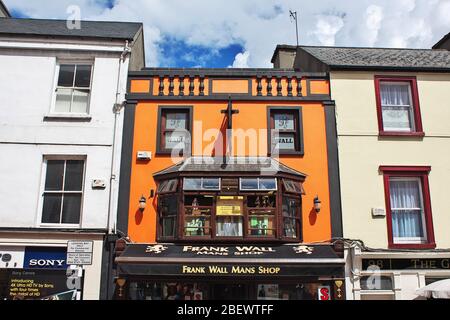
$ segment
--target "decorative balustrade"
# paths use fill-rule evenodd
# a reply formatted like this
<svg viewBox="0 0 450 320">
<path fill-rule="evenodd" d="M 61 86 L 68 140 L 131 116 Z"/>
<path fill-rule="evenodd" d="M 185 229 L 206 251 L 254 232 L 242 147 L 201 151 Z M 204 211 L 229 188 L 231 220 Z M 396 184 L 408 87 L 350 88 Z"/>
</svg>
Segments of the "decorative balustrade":
<svg viewBox="0 0 450 320">
<path fill-rule="evenodd" d="M 171 69 L 151 68 L 130 73 L 130 81 L 149 81 L 153 85 L 143 86 L 150 89 L 146 92 L 133 90 L 132 82 L 130 93 L 144 93 L 151 96 L 166 97 L 212 97 L 218 97 L 230 95 L 244 97 L 281 99 L 285 98 L 294 99 L 314 95 L 329 95 L 328 80 L 324 73 L 300 73 L 289 70 L 263 69 Z M 312 89 L 311 81 L 315 81 L 314 89 L 320 88 L 321 92 L 315 94 Z"/>
</svg>

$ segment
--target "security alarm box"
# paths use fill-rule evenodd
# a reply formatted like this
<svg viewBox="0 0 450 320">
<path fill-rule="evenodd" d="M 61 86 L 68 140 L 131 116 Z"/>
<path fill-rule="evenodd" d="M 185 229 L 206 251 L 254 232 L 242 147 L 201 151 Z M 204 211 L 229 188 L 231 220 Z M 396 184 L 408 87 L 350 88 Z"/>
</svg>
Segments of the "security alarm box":
<svg viewBox="0 0 450 320">
<path fill-rule="evenodd" d="M 137 159 L 141 161 L 147 161 L 151 160 L 152 156 L 152 152 L 148 151 L 138 151 L 137 155 Z"/>
<path fill-rule="evenodd" d="M 101 180 L 97 179 L 92 181 L 92 188 L 95 189 L 104 189 L 106 188 L 106 184 L 105 180 Z"/>
<path fill-rule="evenodd" d="M 386 212 L 384 208 L 372 208 L 372 216 L 375 217 L 384 217 L 386 216 Z"/>
</svg>

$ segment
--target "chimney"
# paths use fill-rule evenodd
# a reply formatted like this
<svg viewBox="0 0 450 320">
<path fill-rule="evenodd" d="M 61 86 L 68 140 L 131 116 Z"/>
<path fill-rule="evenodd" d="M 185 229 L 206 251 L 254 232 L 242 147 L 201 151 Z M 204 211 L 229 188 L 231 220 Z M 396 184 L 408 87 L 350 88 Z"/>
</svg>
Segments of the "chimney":
<svg viewBox="0 0 450 320">
<path fill-rule="evenodd" d="M 295 59 L 297 50 L 297 46 L 287 45 L 277 45 L 271 61 L 273 64 L 273 68 L 280 69 L 293 69 Z"/>
<path fill-rule="evenodd" d="M 447 35 L 443 37 L 440 41 L 433 46 L 432 49 L 439 50 L 437 49 L 450 50 L 450 33 L 447 34 Z"/>
</svg>

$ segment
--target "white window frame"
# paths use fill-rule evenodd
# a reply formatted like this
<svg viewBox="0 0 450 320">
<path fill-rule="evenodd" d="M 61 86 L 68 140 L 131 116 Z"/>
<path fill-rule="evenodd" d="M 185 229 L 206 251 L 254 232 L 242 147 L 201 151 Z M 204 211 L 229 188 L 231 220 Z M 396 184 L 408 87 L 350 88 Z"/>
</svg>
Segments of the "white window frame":
<svg viewBox="0 0 450 320">
<path fill-rule="evenodd" d="M 426 224 L 426 216 L 424 204 L 423 194 L 422 181 L 420 177 L 392 177 L 389 180 L 390 194 L 392 191 L 390 183 L 393 181 L 415 181 L 418 183 L 420 196 L 421 208 L 393 208 L 391 205 L 391 215 L 393 215 L 395 211 L 402 211 L 400 210 L 409 211 L 416 211 L 421 210 L 422 227 L 423 237 L 395 237 L 392 229 L 393 243 L 396 244 L 422 244 L 427 243 L 428 238 Z M 394 228 L 393 221 L 393 217 L 391 217 L 392 228 Z"/>
<path fill-rule="evenodd" d="M 239 187 L 240 191 L 262 191 L 260 192 L 269 191 L 277 191 L 278 189 L 277 179 L 276 178 L 266 178 L 252 177 L 249 177 L 245 178 L 240 178 L 239 181 Z M 258 188 L 256 189 L 243 189 L 242 186 L 242 180 L 246 180 L 244 179 L 257 179 Z M 260 186 L 260 180 L 271 180 L 273 179 L 275 182 L 275 188 L 273 189 L 261 189 Z"/>
<path fill-rule="evenodd" d="M 87 157 L 86 155 L 70 155 L 66 156 L 60 155 L 44 155 L 41 173 L 41 179 L 38 210 L 36 224 L 37 227 L 46 228 L 56 228 L 73 229 L 77 229 L 81 228 L 83 221 L 84 201 L 86 189 L 85 187 L 86 179 Z M 47 167 L 47 162 L 54 160 L 66 161 L 75 160 L 80 160 L 84 161 L 83 175 L 81 196 L 80 219 L 79 224 L 66 224 L 60 223 L 56 224 L 52 223 L 43 223 L 42 221 L 44 198 L 44 194 L 47 193 L 45 190 Z M 80 193 L 79 191 L 75 192 L 69 192 L 54 192 L 57 193 Z M 62 216 L 63 204 L 61 204 L 61 214 L 60 219 Z"/>
<path fill-rule="evenodd" d="M 415 117 L 415 111 L 413 98 L 412 93 L 411 83 L 407 81 L 403 82 L 399 81 L 384 81 L 380 81 L 380 97 L 381 113 L 383 130 L 387 132 L 415 132 L 416 128 Z M 384 85 L 407 85 L 408 89 L 410 105 L 385 105 L 381 102 L 383 101 L 382 96 L 382 91 L 381 87 Z M 384 121 L 385 120 L 383 116 L 384 107 L 393 108 L 408 108 L 409 112 L 409 119 L 411 126 L 410 128 L 398 128 L 386 127 Z"/>
<path fill-rule="evenodd" d="M 221 189 L 221 178 L 211 177 L 187 177 L 183 178 L 183 191 L 189 191 L 187 192 L 194 191 L 220 191 Z M 185 180 L 188 179 L 196 179 L 201 180 L 201 185 L 200 189 L 186 189 L 185 185 L 186 187 Z M 218 179 L 219 183 L 218 189 L 216 189 L 204 188 L 203 185 L 204 179 Z"/>
<path fill-rule="evenodd" d="M 85 117 L 90 115 L 90 111 L 91 100 L 93 89 L 93 85 L 94 73 L 95 65 L 94 60 L 62 60 L 57 60 L 56 65 L 54 77 L 54 82 L 52 96 L 52 100 L 50 112 L 50 115 L 55 115 L 65 117 L 78 116 Z M 86 113 L 62 112 L 56 112 L 56 105 L 57 91 L 59 88 L 89 90 L 88 100 L 87 104 Z M 91 71 L 90 86 L 89 88 L 71 87 L 59 87 L 58 85 L 60 69 L 61 65 L 72 65 L 70 64 L 79 65 L 91 65 Z M 73 101 L 73 93 L 72 95 L 72 103 Z M 76 77 L 74 75 L 74 82 Z"/>
</svg>

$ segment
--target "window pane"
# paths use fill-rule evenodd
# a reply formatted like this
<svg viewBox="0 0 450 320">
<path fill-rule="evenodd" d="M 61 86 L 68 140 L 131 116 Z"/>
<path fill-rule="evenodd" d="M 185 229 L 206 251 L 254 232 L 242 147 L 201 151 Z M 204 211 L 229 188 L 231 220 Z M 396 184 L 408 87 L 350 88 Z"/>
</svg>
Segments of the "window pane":
<svg viewBox="0 0 450 320">
<path fill-rule="evenodd" d="M 423 223 L 423 210 L 422 197 L 420 185 L 421 183 L 419 179 L 395 179 L 390 181 L 390 198 L 392 214 L 393 232 L 394 237 L 398 238 L 407 237 L 424 237 L 425 235 Z"/>
<path fill-rule="evenodd" d="M 241 190 L 258 190 L 258 179 L 256 178 L 248 179 L 248 178 L 246 179 L 241 179 Z"/>
<path fill-rule="evenodd" d="M 62 221 L 63 224 L 79 224 L 80 222 L 81 204 L 82 195 L 80 194 L 64 194 L 63 206 Z"/>
<path fill-rule="evenodd" d="M 42 223 L 49 223 L 60 224 L 61 204 L 62 195 L 60 194 L 45 194 L 44 197 L 42 217 Z"/>
<path fill-rule="evenodd" d="M 66 161 L 62 160 L 48 160 L 47 163 L 47 170 L 46 175 L 45 190 L 48 191 L 61 191 L 63 188 L 64 163 Z"/>
<path fill-rule="evenodd" d="M 159 202 L 161 215 L 166 216 L 177 215 L 178 211 L 178 197 L 174 195 L 175 196 L 160 197 Z"/>
<path fill-rule="evenodd" d="M 88 88 L 90 87 L 91 73 L 91 65 L 77 65 L 77 68 L 75 82 L 75 87 L 84 87 Z"/>
<path fill-rule="evenodd" d="M 274 229 L 274 218 L 271 216 L 260 216 L 262 217 L 255 216 L 251 216 L 249 219 L 249 234 L 253 236 L 273 236 L 274 234 L 274 230 L 268 230 L 270 229 Z"/>
<path fill-rule="evenodd" d="M 187 127 L 187 114 L 185 113 L 175 113 L 167 112 L 166 115 L 166 129 L 172 130 L 181 129 L 186 129 Z"/>
<path fill-rule="evenodd" d="M 276 190 L 277 188 L 277 186 L 276 179 L 259 179 L 259 189 L 262 190 Z"/>
<path fill-rule="evenodd" d="M 84 165 L 84 161 L 80 160 L 69 160 L 66 164 L 66 168 L 65 183 L 64 190 L 67 191 L 82 191 L 83 177 Z"/>
<path fill-rule="evenodd" d="M 388 130 L 411 131 L 413 127 L 411 119 L 412 119 L 411 111 L 411 107 L 383 107 L 382 115 L 383 119 L 383 126 L 385 130 Z"/>
<path fill-rule="evenodd" d="M 74 79 L 75 65 L 60 65 L 60 68 L 58 82 L 58 86 L 69 87 L 73 87 L 74 81 Z"/>
<path fill-rule="evenodd" d="M 220 190 L 220 179 L 218 178 L 204 178 L 203 181 L 203 189 L 206 190 Z"/>
<path fill-rule="evenodd" d="M 184 190 L 201 190 L 201 180 L 199 177 L 198 179 L 194 178 L 185 178 L 184 181 Z"/>
<path fill-rule="evenodd" d="M 299 200 L 286 197 L 283 197 L 283 201 L 282 212 L 284 217 L 289 217 L 294 218 L 299 216 L 300 208 L 300 202 Z"/>
<path fill-rule="evenodd" d="M 290 150 L 296 150 L 295 137 L 295 133 L 278 133 L 280 134 L 274 136 L 273 141 L 274 147 L 275 149 Z"/>
<path fill-rule="evenodd" d="M 242 217 L 238 216 L 219 216 L 221 217 L 217 217 L 216 226 L 217 230 L 216 232 L 216 236 L 225 237 L 232 237 L 243 236 L 243 226 Z"/>
<path fill-rule="evenodd" d="M 164 136 L 165 142 L 165 148 L 168 149 L 172 149 L 176 148 L 180 149 L 184 149 L 186 144 L 186 132 L 182 131 L 175 131 L 173 132 L 169 132 L 165 133 L 165 138 Z"/>
<path fill-rule="evenodd" d="M 383 106 L 410 106 L 411 104 L 410 100 L 409 87 L 409 83 L 385 83 L 380 84 L 381 101 Z"/>
<path fill-rule="evenodd" d="M 190 217 L 186 216 L 185 219 L 185 236 L 210 236 L 211 234 L 210 230 L 211 232 L 210 226 L 211 226 L 209 217 Z"/>
<path fill-rule="evenodd" d="M 295 219 L 285 218 L 283 220 L 284 237 L 292 238 L 296 238 L 297 236 L 297 230 L 296 221 Z"/>
<path fill-rule="evenodd" d="M 64 89 L 58 88 L 56 94 L 56 98 L 55 111 L 57 112 L 66 113 L 70 112 L 71 106 L 72 97 L 73 89 Z"/>
<path fill-rule="evenodd" d="M 76 90 L 76 88 L 73 92 L 74 95 L 71 110 L 71 112 L 76 113 L 87 113 L 88 108 L 89 96 L 89 90 Z"/>
<path fill-rule="evenodd" d="M 163 218 L 162 221 L 162 236 L 165 237 L 174 237 L 175 235 L 175 220 L 176 222 L 175 218 Z"/>
<path fill-rule="evenodd" d="M 295 128 L 295 124 L 294 115 L 288 113 L 284 114 L 276 113 L 274 115 L 275 129 L 284 130 L 294 130 Z"/>
</svg>

